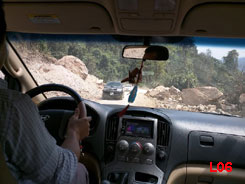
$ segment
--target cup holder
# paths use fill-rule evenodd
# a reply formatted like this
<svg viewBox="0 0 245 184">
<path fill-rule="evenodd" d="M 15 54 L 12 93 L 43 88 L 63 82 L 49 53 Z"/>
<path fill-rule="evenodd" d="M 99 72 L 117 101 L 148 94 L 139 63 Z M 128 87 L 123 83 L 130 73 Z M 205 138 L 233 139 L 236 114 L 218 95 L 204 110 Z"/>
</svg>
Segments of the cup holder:
<svg viewBox="0 0 245 184">
<path fill-rule="evenodd" d="M 152 184 L 157 184 L 158 180 L 158 177 L 157 177 L 153 175 L 139 172 L 136 172 L 135 175 L 135 181 L 136 181 Z"/>
</svg>

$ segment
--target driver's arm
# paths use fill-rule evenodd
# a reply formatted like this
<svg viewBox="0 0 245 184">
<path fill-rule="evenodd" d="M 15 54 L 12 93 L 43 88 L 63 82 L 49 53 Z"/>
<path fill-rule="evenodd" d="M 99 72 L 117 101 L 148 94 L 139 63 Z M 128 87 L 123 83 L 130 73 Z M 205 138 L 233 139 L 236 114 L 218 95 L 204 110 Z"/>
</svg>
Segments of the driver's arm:
<svg viewBox="0 0 245 184">
<path fill-rule="evenodd" d="M 13 92 L 6 91 L 6 94 L 1 94 L 4 100 L 0 105 L 1 110 L 0 123 L 2 130 L 1 129 L 0 141 L 1 145 L 7 159 L 7 162 L 13 174 L 17 178 L 19 182 L 24 182 L 28 180 L 37 183 L 71 183 L 77 171 L 78 159 L 74 152 L 64 148 L 57 146 L 54 138 L 49 134 L 42 121 L 36 106 L 27 95 L 25 95 L 12 91 Z"/>
</svg>

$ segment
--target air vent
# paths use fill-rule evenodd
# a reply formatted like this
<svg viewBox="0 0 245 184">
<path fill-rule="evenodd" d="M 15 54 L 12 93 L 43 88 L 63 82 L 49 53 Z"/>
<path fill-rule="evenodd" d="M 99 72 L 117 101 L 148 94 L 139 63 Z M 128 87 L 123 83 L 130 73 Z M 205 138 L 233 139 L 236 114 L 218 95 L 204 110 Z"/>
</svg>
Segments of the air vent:
<svg viewBox="0 0 245 184">
<path fill-rule="evenodd" d="M 105 147 L 105 163 L 107 164 L 113 161 L 114 159 L 115 153 L 115 149 L 117 140 L 118 128 L 119 123 L 119 119 L 117 115 L 110 117 L 107 122 L 106 126 L 106 130 Z"/>
<path fill-rule="evenodd" d="M 113 116 L 115 117 L 110 118 L 108 122 L 107 121 L 106 132 L 106 141 L 116 141 L 117 137 L 118 130 L 119 118 L 117 116 Z"/>
<path fill-rule="evenodd" d="M 158 121 L 157 134 L 157 145 L 160 146 L 164 146 L 164 147 L 168 146 L 169 138 L 169 136 L 170 128 L 168 123 L 160 120 Z"/>
</svg>

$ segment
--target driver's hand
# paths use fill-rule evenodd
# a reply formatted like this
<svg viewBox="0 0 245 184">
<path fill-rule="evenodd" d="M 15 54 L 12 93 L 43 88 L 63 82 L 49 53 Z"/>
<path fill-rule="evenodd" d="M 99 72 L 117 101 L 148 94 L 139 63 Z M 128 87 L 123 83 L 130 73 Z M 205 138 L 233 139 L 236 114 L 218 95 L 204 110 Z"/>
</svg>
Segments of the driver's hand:
<svg viewBox="0 0 245 184">
<path fill-rule="evenodd" d="M 71 133 L 70 132 L 74 133 L 75 132 L 77 138 L 80 142 L 82 140 L 89 135 L 89 129 L 90 125 L 89 122 L 90 122 L 92 118 L 90 117 L 82 117 L 80 116 L 84 116 L 84 110 L 83 107 L 85 106 L 80 103 L 76 109 L 74 114 L 69 120 L 67 128 L 67 134 Z"/>
</svg>

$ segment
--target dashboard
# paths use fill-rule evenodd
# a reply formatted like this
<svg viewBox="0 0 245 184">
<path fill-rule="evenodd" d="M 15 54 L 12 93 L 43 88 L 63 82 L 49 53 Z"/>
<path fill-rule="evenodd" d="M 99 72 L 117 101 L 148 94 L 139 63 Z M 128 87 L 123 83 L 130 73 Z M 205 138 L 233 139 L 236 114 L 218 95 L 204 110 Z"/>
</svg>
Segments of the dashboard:
<svg viewBox="0 0 245 184">
<path fill-rule="evenodd" d="M 175 171 L 177 172 L 180 166 L 184 166 L 183 183 L 210 183 L 214 184 L 225 183 L 244 183 L 245 179 L 243 176 L 245 172 L 245 122 L 244 118 L 232 117 L 209 114 L 161 109 L 138 107 L 130 107 L 124 116 L 120 117 L 118 115 L 124 107 L 119 105 L 105 105 L 90 101 L 85 101 L 88 115 L 92 117 L 91 128 L 90 136 L 83 141 L 85 151 L 93 155 L 99 163 L 102 180 L 106 180 L 110 183 L 152 183 L 154 184 L 167 183 L 170 179 Z M 231 173 L 232 177 L 220 179 L 214 175 L 202 175 L 203 170 L 199 173 L 195 175 L 195 182 L 192 176 L 188 178 L 188 169 L 198 165 L 209 167 L 210 161 L 214 164 L 231 162 L 233 171 Z M 56 109 L 66 109 L 68 115 L 72 114 L 75 107 L 75 103 L 70 97 L 57 97 L 46 100 L 39 105 L 40 113 Z M 48 127 L 49 132 L 56 138 L 58 132 L 64 132 L 66 126 L 62 125 L 58 125 L 50 131 Z M 236 174 L 241 171 L 242 174 L 234 178 L 232 174 Z M 193 180 L 193 182 L 186 182 L 189 180 Z"/>
<path fill-rule="evenodd" d="M 167 145 L 161 144 L 160 139 L 158 138 L 162 137 L 164 143 L 169 136 L 168 125 L 166 121 L 164 124 L 166 126 L 160 126 L 160 123 L 157 118 L 155 118 L 148 116 L 143 117 L 130 115 L 126 115 L 119 118 L 118 121 L 109 121 L 107 125 L 106 134 L 106 140 L 105 147 L 106 151 L 105 155 L 111 155 L 106 157 L 108 164 L 104 170 L 104 177 L 108 179 L 112 182 L 117 183 L 120 178 L 126 175 L 128 183 L 134 183 L 134 181 L 140 182 L 157 183 L 163 179 L 164 173 L 156 164 L 156 157 L 162 154 L 161 160 L 166 162 L 167 149 Z M 115 136 L 111 138 L 111 132 L 113 132 L 113 129 L 118 131 L 115 131 Z M 161 136 L 165 134 L 165 138 Z"/>
</svg>

